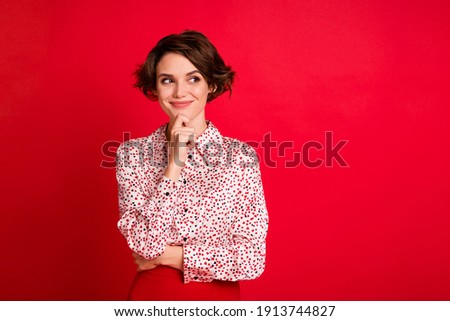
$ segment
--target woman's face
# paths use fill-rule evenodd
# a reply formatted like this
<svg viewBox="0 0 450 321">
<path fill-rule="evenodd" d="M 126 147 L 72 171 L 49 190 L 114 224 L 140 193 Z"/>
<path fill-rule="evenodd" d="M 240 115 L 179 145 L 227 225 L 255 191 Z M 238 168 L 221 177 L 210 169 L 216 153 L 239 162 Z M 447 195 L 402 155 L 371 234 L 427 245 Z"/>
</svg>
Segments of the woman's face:
<svg viewBox="0 0 450 321">
<path fill-rule="evenodd" d="M 172 121 L 178 114 L 182 114 L 189 118 L 189 121 L 205 119 L 204 110 L 210 90 L 206 81 L 194 65 L 186 58 L 180 54 L 172 53 L 167 53 L 161 59 L 156 67 L 157 80 L 156 83 L 156 93 L 160 105 L 165 113 L 169 116 Z"/>
</svg>

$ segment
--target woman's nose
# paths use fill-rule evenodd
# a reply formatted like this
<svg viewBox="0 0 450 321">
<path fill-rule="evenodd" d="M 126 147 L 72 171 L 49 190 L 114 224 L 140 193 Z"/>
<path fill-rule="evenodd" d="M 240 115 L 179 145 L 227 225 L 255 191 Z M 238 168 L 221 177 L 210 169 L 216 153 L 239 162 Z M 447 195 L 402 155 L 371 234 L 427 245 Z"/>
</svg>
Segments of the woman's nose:
<svg viewBox="0 0 450 321">
<path fill-rule="evenodd" d="M 174 91 L 174 97 L 177 98 L 186 96 L 186 85 L 182 83 L 177 83 L 177 84 Z"/>
</svg>

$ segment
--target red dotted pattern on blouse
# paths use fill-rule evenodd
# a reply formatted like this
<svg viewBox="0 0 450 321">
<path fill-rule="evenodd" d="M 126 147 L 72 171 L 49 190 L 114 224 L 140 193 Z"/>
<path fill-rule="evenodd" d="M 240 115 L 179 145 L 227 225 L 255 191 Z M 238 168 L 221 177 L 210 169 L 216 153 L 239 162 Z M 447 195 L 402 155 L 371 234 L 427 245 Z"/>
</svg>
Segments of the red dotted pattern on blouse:
<svg viewBox="0 0 450 321">
<path fill-rule="evenodd" d="M 266 250 L 265 242 L 268 228 L 268 217 L 260 174 L 258 159 L 255 151 L 248 145 L 238 140 L 222 136 L 215 126 L 209 120 L 207 128 L 196 140 L 195 147 L 190 149 L 188 159 L 177 182 L 163 176 L 167 162 L 167 140 L 165 134 L 167 124 L 163 125 L 147 137 L 133 139 L 121 144 L 117 151 L 116 172 L 118 187 L 120 218 L 118 228 L 125 237 L 131 250 L 148 259 L 152 259 L 163 253 L 166 245 L 182 245 L 184 250 L 184 283 L 194 281 L 209 282 L 215 279 L 232 281 L 258 278 L 264 270 Z"/>
</svg>

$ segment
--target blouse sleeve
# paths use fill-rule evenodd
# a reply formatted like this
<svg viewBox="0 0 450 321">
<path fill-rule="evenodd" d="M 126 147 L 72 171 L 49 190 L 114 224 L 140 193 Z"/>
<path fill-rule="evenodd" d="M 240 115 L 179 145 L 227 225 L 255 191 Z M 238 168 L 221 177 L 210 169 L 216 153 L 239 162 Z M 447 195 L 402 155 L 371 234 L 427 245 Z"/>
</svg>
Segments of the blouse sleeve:
<svg viewBox="0 0 450 321">
<path fill-rule="evenodd" d="M 125 142 L 120 145 L 117 151 L 116 158 L 116 176 L 118 183 L 118 191 L 120 218 L 118 222 L 118 228 L 127 240 L 130 249 L 147 259 L 152 259 L 158 256 L 164 252 L 166 244 L 166 239 L 176 208 L 176 204 L 178 183 L 164 176 L 160 180 L 155 191 L 150 195 L 145 185 L 146 179 L 144 175 L 142 160 L 138 146 Z"/>
<path fill-rule="evenodd" d="M 197 281 L 209 282 L 215 279 L 233 281 L 258 278 L 265 269 L 266 246 L 265 241 L 268 228 L 268 215 L 266 207 L 260 173 L 259 164 L 255 163 L 251 166 L 244 168 L 239 197 L 240 206 L 236 208 L 238 212 L 230 230 L 231 236 L 229 244 L 219 247 L 214 247 L 206 245 L 190 244 L 184 244 L 184 282 Z"/>
</svg>

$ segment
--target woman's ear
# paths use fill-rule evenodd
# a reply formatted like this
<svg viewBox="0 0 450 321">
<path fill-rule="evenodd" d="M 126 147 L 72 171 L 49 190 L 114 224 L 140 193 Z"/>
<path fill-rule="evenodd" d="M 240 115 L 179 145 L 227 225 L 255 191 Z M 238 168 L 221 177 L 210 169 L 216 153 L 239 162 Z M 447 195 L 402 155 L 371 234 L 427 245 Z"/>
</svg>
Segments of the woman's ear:
<svg viewBox="0 0 450 321">
<path fill-rule="evenodd" d="M 217 89 L 217 88 L 216 84 L 214 87 L 210 87 L 209 91 L 210 93 L 214 93 Z"/>
</svg>

